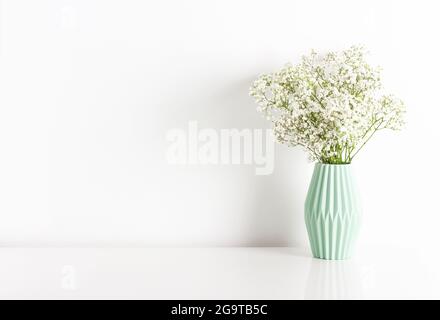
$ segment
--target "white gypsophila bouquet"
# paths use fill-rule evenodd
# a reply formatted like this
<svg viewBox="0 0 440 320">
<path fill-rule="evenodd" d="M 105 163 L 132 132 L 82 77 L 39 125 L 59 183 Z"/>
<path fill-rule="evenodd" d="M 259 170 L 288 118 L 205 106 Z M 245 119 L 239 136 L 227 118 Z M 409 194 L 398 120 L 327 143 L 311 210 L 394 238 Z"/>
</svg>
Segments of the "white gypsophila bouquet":
<svg viewBox="0 0 440 320">
<path fill-rule="evenodd" d="M 294 65 L 288 64 L 278 72 L 261 75 L 251 87 L 250 94 L 259 105 L 258 109 L 273 123 L 274 134 L 278 142 L 293 146 L 302 146 L 308 153 L 311 160 L 329 164 L 348 164 L 370 138 L 378 131 L 386 128 L 398 131 L 404 124 L 403 117 L 405 110 L 403 102 L 392 95 L 381 94 L 380 69 L 371 67 L 364 59 L 365 52 L 362 47 L 354 46 L 349 49 L 339 52 L 330 52 L 321 57 L 313 50 L 310 55 L 302 57 L 301 63 Z"/>
</svg>

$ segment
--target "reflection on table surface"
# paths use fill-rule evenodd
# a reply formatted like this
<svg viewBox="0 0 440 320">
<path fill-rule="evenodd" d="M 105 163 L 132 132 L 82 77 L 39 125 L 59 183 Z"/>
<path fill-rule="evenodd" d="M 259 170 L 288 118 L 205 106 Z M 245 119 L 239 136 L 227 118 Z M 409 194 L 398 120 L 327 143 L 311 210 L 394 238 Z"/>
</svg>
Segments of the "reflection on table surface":
<svg viewBox="0 0 440 320">
<path fill-rule="evenodd" d="M 305 293 L 305 299 L 363 299 L 363 293 L 361 274 L 358 266 L 356 262 L 352 260 L 342 261 L 329 261 L 314 259 L 310 260 L 310 266 Z"/>
<path fill-rule="evenodd" d="M 177 249 L 140 248 L 0 248 L 0 298 L 41 299 L 247 299 L 362 299 L 439 298 L 440 282 L 435 272 L 440 265 L 434 257 L 423 256 L 416 252 L 392 248 L 382 249 L 360 250 L 360 255 L 354 259 L 342 261 L 329 261 L 313 259 L 307 250 L 292 248 L 184 248 Z"/>
</svg>

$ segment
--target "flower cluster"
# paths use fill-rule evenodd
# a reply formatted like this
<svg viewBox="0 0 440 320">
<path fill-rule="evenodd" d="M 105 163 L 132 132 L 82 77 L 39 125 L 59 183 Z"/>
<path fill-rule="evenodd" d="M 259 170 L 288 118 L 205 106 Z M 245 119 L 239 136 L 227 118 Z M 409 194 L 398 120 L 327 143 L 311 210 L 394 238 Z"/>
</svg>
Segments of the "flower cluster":
<svg viewBox="0 0 440 320">
<path fill-rule="evenodd" d="M 273 124 L 274 134 L 279 142 L 292 146 L 302 146 L 309 154 L 312 160 L 324 163 L 337 164 L 350 163 L 355 155 L 376 132 L 385 128 L 399 130 L 404 124 L 403 117 L 406 110 L 402 101 L 391 95 L 385 95 L 381 93 L 380 69 L 372 67 L 365 61 L 365 50 L 361 47 L 354 46 L 349 49 L 339 52 L 331 52 L 321 56 L 313 51 L 297 65 L 287 65 L 278 72 L 261 75 L 251 87 L 250 94 L 258 104 L 258 108 Z"/>
</svg>

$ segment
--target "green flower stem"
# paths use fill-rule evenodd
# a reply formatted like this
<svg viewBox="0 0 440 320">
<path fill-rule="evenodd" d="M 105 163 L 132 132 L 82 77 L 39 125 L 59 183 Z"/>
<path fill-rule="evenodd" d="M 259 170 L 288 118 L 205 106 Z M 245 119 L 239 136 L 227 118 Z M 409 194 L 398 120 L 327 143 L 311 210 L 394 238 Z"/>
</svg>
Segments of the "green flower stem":
<svg viewBox="0 0 440 320">
<path fill-rule="evenodd" d="M 380 119 L 380 123 L 375 127 L 373 131 L 370 135 L 362 144 L 353 155 L 351 158 L 352 160 L 358 153 L 372 137 L 379 129 L 380 131 L 380 126 L 382 125 L 383 121 L 383 119 Z M 375 124 L 377 122 L 376 120 Z M 365 138 L 365 135 L 364 136 Z"/>
</svg>

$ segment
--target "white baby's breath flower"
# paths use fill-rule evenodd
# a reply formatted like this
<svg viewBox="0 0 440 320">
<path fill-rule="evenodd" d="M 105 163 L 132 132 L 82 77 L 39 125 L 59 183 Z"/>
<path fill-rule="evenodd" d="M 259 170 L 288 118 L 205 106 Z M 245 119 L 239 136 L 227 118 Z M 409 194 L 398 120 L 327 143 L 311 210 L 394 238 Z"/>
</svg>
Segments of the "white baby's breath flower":
<svg viewBox="0 0 440 320">
<path fill-rule="evenodd" d="M 380 93 L 381 86 L 380 69 L 371 67 L 364 59 L 365 51 L 360 47 L 354 46 L 342 52 L 331 52 L 321 57 L 313 51 L 302 59 L 298 65 L 288 64 L 277 72 L 260 76 L 254 83 L 250 90 L 250 94 L 259 105 L 258 109 L 273 123 L 274 134 L 279 142 L 292 146 L 301 146 L 308 152 L 311 159 L 325 163 L 349 163 L 376 131 L 386 129 L 399 130 L 404 124 L 405 107 L 402 101 L 391 95 L 384 95 Z"/>
</svg>

